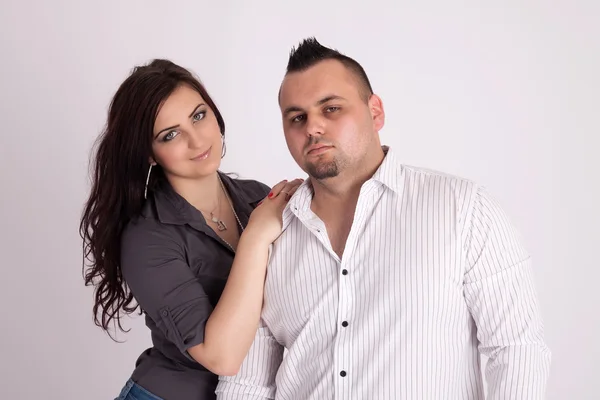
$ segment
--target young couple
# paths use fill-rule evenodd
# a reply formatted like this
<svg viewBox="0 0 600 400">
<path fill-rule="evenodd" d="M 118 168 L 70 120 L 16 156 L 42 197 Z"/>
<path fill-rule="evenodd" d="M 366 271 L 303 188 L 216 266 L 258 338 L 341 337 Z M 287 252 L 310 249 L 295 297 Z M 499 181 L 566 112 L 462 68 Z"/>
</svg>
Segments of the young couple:
<svg viewBox="0 0 600 400">
<path fill-rule="evenodd" d="M 360 63 L 309 38 L 292 50 L 279 95 L 284 134 L 291 155 L 309 178 L 280 182 L 271 189 L 258 181 L 232 178 L 218 169 L 225 154 L 225 122 L 206 89 L 189 71 L 164 59 L 136 68 L 122 84 L 111 102 L 107 124 L 95 152 L 93 184 L 80 226 L 90 263 L 84 282 L 95 285 L 95 322 L 105 329 L 139 306 L 151 332 L 153 346 L 141 354 L 118 399 L 193 400 L 216 399 L 484 399 L 483 381 L 479 367 L 480 352 L 488 356 L 487 379 L 489 398 L 543 399 L 550 360 L 534 289 L 529 256 L 504 212 L 484 188 L 469 180 L 401 164 L 392 149 L 380 143 L 379 131 L 384 125 L 384 109 Z"/>
</svg>

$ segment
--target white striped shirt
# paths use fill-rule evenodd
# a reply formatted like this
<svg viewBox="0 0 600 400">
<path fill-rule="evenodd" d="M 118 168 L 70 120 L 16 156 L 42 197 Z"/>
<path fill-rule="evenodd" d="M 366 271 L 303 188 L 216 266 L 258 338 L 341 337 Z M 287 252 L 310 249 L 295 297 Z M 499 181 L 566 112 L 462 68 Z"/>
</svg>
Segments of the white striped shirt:
<svg viewBox="0 0 600 400">
<path fill-rule="evenodd" d="M 531 273 L 530 258 L 504 212 L 482 187 L 470 181 L 442 173 L 401 165 L 390 148 L 375 175 L 362 186 L 352 226 L 341 259 L 333 251 L 323 222 L 310 209 L 313 192 L 308 181 L 299 188 L 284 211 L 284 233 L 273 245 L 269 265 L 261 324 L 251 349 L 239 373 L 233 377 L 221 377 L 217 390 L 218 400 L 246 399 L 319 399 L 411 399 L 485 399 L 479 352 L 489 357 L 486 373 L 489 399 L 543 399 L 550 362 L 550 353 L 543 340 L 543 329 Z"/>
</svg>

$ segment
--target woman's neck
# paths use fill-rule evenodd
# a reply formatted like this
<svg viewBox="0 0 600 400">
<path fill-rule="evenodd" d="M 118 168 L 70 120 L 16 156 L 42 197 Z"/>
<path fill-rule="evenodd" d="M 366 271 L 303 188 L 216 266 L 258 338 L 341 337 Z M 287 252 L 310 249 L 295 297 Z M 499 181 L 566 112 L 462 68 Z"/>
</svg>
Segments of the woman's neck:
<svg viewBox="0 0 600 400">
<path fill-rule="evenodd" d="M 222 189 L 217 172 L 199 179 L 182 179 L 182 178 L 170 180 L 170 182 L 175 191 L 189 203 L 197 209 L 206 213 L 209 213 L 215 209 L 219 202 L 223 197 Z"/>
</svg>

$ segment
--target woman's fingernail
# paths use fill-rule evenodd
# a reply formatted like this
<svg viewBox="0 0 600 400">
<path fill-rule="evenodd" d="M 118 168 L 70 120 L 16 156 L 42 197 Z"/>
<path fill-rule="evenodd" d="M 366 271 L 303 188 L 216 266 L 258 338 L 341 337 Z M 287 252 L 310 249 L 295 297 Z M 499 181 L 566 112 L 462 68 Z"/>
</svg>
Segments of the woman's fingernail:
<svg viewBox="0 0 600 400">
<path fill-rule="evenodd" d="M 268 198 L 272 198 L 274 194 L 272 193 L 274 192 L 270 192 L 268 196 Z"/>
</svg>

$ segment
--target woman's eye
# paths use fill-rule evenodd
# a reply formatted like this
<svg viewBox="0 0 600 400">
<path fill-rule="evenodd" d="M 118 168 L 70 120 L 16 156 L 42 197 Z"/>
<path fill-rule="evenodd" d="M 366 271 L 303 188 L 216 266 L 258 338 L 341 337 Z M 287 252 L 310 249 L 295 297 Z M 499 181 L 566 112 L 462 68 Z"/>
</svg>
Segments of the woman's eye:
<svg viewBox="0 0 600 400">
<path fill-rule="evenodd" d="M 194 121 L 198 121 L 203 119 L 206 113 L 205 111 L 201 111 L 195 114 L 194 113 L 193 119 Z"/>
<path fill-rule="evenodd" d="M 177 131 L 174 130 L 169 132 L 163 137 L 163 141 L 169 141 L 175 138 L 177 135 L 178 134 Z"/>
</svg>

